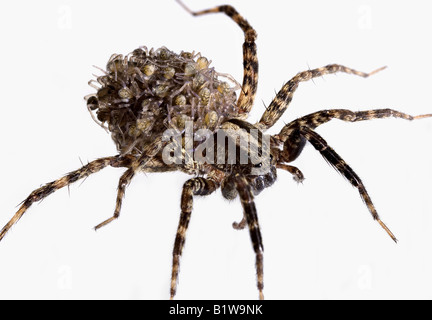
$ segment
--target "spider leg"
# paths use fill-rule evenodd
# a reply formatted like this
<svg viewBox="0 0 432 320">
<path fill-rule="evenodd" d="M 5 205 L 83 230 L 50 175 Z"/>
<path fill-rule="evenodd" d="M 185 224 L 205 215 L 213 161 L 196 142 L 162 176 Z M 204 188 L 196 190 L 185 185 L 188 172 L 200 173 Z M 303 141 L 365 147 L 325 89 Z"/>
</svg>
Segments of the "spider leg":
<svg viewBox="0 0 432 320">
<path fill-rule="evenodd" d="M 356 112 L 345 109 L 340 109 L 322 110 L 297 119 L 284 126 L 278 135 L 274 136 L 279 142 L 284 143 L 284 148 L 280 155 L 280 160 L 283 162 L 290 162 L 295 160 L 302 151 L 306 141 L 304 137 L 300 133 L 300 127 L 305 126 L 314 129 L 320 125 L 324 124 L 333 119 L 337 119 L 345 121 L 353 122 L 376 119 L 393 117 L 408 120 L 415 120 L 430 117 L 432 117 L 432 114 L 428 114 L 413 116 L 391 109 L 378 109 Z M 278 164 L 279 168 L 285 169 L 283 164 Z"/>
<path fill-rule="evenodd" d="M 345 121 L 352 122 L 393 117 L 408 120 L 413 120 L 432 117 L 432 114 L 413 116 L 391 109 L 385 108 L 387 109 L 378 109 L 363 111 L 359 111 L 355 112 L 347 109 L 338 109 L 324 110 L 309 114 L 293 121 L 284 127 L 280 133 L 279 136 L 284 143 L 289 137 L 293 130 L 302 126 L 306 126 L 313 129 L 333 119 L 337 119 Z"/>
<path fill-rule="evenodd" d="M 118 218 L 120 213 L 122 202 L 126 188 L 130 183 L 135 174 L 135 171 L 131 168 L 130 168 L 120 177 L 118 187 L 115 210 L 113 216 L 94 227 L 95 231 L 102 227 L 106 225 L 112 221 Z"/>
<path fill-rule="evenodd" d="M 356 173 L 352 169 L 327 143 L 321 136 L 309 127 L 303 126 L 300 130 L 301 135 L 306 138 L 323 157 L 331 165 L 346 178 L 347 178 L 352 185 L 357 188 L 363 201 L 365 202 L 374 220 L 376 220 L 392 239 L 393 241 L 397 242 L 396 238 L 386 225 L 382 221 L 379 216 L 372 201 L 365 188 L 363 183 Z"/>
<path fill-rule="evenodd" d="M 258 67 L 257 48 L 255 42 L 257 35 L 256 31 L 253 28 L 231 5 L 224 5 L 205 10 L 193 12 L 180 1 L 176 0 L 184 9 L 194 16 L 205 15 L 205 14 L 222 12 L 231 18 L 242 30 L 244 32 L 245 40 L 243 44 L 243 60 L 244 72 L 242 88 L 237 104 L 241 118 L 246 118 L 253 105 L 257 89 L 258 81 Z"/>
<path fill-rule="evenodd" d="M 211 194 L 213 192 L 218 188 L 219 184 L 212 180 L 199 177 L 187 180 L 183 186 L 183 189 L 181 197 L 181 214 L 174 245 L 173 252 L 173 260 L 170 293 L 170 298 L 173 299 L 176 294 L 181 254 L 184 246 L 186 234 L 193 206 L 193 196 L 198 195 L 202 196 Z"/>
<path fill-rule="evenodd" d="M 79 169 L 71 172 L 65 176 L 59 179 L 46 184 L 43 186 L 33 191 L 22 203 L 19 209 L 7 224 L 3 228 L 0 232 L 0 240 L 2 240 L 5 235 L 14 224 L 20 219 L 33 203 L 40 201 L 54 192 L 79 180 L 85 178 L 94 173 L 95 173 L 108 166 L 119 167 L 126 166 L 130 163 L 130 159 L 124 158 L 117 156 L 111 156 L 113 157 L 108 157 L 97 159 L 83 166 Z"/>
<path fill-rule="evenodd" d="M 239 175 L 235 175 L 235 181 L 236 187 L 239 195 L 244 212 L 245 217 L 247 222 L 252 243 L 256 258 L 257 286 L 259 293 L 259 297 L 261 300 L 264 298 L 263 293 L 264 282 L 263 281 L 263 247 L 262 238 L 258 221 L 257 211 L 254 202 L 253 193 L 245 177 Z"/>
<path fill-rule="evenodd" d="M 293 97 L 294 93 L 298 87 L 300 82 L 304 82 L 323 75 L 332 74 L 340 72 L 357 75 L 366 78 L 384 69 L 386 67 L 383 67 L 369 73 L 362 72 L 337 64 L 333 64 L 323 67 L 301 72 L 296 75 L 283 86 L 266 110 L 257 125 L 261 130 L 266 130 L 274 125 L 282 115 L 288 107 Z"/>
<path fill-rule="evenodd" d="M 158 169 L 153 168 L 152 165 L 160 165 L 155 158 L 154 158 L 159 151 L 163 146 L 162 142 L 160 138 L 156 138 L 152 143 L 148 145 L 144 148 L 143 153 L 140 157 L 132 162 L 129 169 L 121 176 L 119 180 L 118 189 L 115 208 L 113 216 L 102 222 L 93 228 L 96 230 L 106 225 L 119 217 L 122 204 L 122 201 L 124 197 L 126 187 L 129 185 L 136 172 L 140 170 L 146 172 L 153 172 Z M 169 168 L 162 167 L 161 170 L 164 171 L 164 169 L 169 172 Z"/>
</svg>

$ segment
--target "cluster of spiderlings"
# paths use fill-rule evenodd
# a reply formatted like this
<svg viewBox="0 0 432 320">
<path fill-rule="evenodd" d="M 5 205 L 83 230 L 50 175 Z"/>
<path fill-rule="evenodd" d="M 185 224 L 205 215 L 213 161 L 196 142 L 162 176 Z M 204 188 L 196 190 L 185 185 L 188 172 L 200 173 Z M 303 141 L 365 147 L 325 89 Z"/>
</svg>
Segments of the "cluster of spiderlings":
<svg viewBox="0 0 432 320">
<path fill-rule="evenodd" d="M 145 145 L 162 135 L 166 129 L 175 129 L 181 133 L 184 129 L 186 121 L 193 121 L 194 131 L 205 128 L 214 132 L 225 119 L 235 118 L 237 113 L 235 88 L 218 78 L 217 72 L 209 66 L 209 61 L 201 55 L 184 52 L 177 54 L 163 47 L 155 50 L 142 47 L 125 56 L 118 54 L 112 55 L 107 64 L 106 70 L 102 70 L 104 74 L 89 82 L 90 85 L 97 89 L 97 93 L 86 97 L 89 109 L 101 125 L 109 130 L 118 149 L 122 153 L 134 153 L 142 151 Z"/>
</svg>

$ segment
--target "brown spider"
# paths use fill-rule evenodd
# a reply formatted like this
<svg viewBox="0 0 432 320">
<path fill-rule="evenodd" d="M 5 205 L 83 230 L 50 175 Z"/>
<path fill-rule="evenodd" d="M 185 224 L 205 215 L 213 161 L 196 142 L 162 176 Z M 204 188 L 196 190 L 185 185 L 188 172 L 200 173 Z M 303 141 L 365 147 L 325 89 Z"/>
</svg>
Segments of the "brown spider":
<svg viewBox="0 0 432 320">
<path fill-rule="evenodd" d="M 257 283 L 259 297 L 263 299 L 263 247 L 254 197 L 276 181 L 276 169 L 288 170 L 298 182 L 303 181 L 303 173 L 297 168 L 288 164 L 299 156 L 307 141 L 340 173 L 357 189 L 373 217 L 385 230 L 395 242 L 395 237 L 381 220 L 361 180 L 356 174 L 314 129 L 333 119 L 353 122 L 378 118 L 394 117 L 409 120 L 424 118 L 432 115 L 411 116 L 391 109 L 380 109 L 355 112 L 343 109 L 322 110 L 287 123 L 278 134 L 271 136 L 263 134 L 278 121 L 287 108 L 299 83 L 328 74 L 341 72 L 367 77 L 381 70 L 365 73 L 335 64 L 298 73 L 283 86 L 262 116 L 258 123 L 252 124 L 246 121 L 255 99 L 258 80 L 258 64 L 256 52 L 256 32 L 250 25 L 233 7 L 226 5 L 198 12 L 188 11 L 195 16 L 211 13 L 222 12 L 231 18 L 244 32 L 245 40 L 243 45 L 244 75 L 239 98 L 235 96 L 235 87 L 229 87 L 230 79 L 211 68 L 207 59 L 198 54 L 183 52 L 177 54 L 165 48 L 154 49 L 138 48 L 127 56 L 113 55 L 109 60 L 103 75 L 89 83 L 97 88 L 97 93 L 87 96 L 87 105 L 95 121 L 110 132 L 119 152 L 116 156 L 97 159 L 59 179 L 49 183 L 33 191 L 23 202 L 17 212 L 0 232 L 0 241 L 34 202 L 40 201 L 52 193 L 109 166 L 127 168 L 119 182 L 114 215 L 96 226 L 96 230 L 118 218 L 126 187 L 137 172 L 156 172 L 181 171 L 194 176 L 185 182 L 181 197 L 181 214 L 174 245 L 170 297 L 174 297 L 176 292 L 180 259 L 191 214 L 194 195 L 210 195 L 220 187 L 224 198 L 231 199 L 240 198 L 245 218 L 232 226 L 237 229 L 248 228 L 256 258 Z M 168 128 L 186 137 L 188 121 L 192 126 L 192 131 L 206 129 L 215 136 L 224 132 L 228 140 L 234 139 L 237 149 L 243 150 L 235 134 L 245 137 L 263 153 L 265 148 L 269 155 L 256 162 L 255 154 L 251 154 L 247 162 L 243 164 L 236 151 L 234 162 L 228 164 L 226 160 L 230 155 L 224 151 L 224 161 L 202 162 L 190 156 L 186 140 L 165 139 L 164 134 Z M 180 151 L 180 155 L 174 155 L 172 163 L 167 163 L 165 150 L 170 146 Z M 198 139 L 193 141 L 191 147 L 194 152 L 202 145 L 209 151 L 208 136 L 205 143 Z M 219 143 L 210 146 L 217 150 L 223 146 Z M 260 131 L 258 136 L 252 135 L 253 130 Z"/>
</svg>

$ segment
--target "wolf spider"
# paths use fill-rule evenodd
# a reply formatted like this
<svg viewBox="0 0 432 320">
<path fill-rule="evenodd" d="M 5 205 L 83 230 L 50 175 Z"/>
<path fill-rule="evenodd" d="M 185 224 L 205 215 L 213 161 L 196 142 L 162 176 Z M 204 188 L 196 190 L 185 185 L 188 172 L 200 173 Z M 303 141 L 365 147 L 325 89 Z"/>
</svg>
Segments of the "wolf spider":
<svg viewBox="0 0 432 320">
<path fill-rule="evenodd" d="M 263 300 L 263 244 L 254 197 L 275 182 L 278 169 L 289 172 L 298 183 L 305 179 L 300 169 L 288 164 L 298 158 L 308 141 L 333 168 L 345 177 L 358 191 L 372 216 L 396 243 L 396 238 L 380 218 L 362 181 L 349 165 L 339 156 L 315 130 L 319 126 L 334 119 L 352 122 L 391 117 L 412 120 L 431 117 L 432 114 L 413 116 L 391 109 L 379 109 L 356 112 L 344 109 L 321 110 L 299 118 L 285 125 L 279 133 L 274 135 L 264 135 L 281 117 L 288 107 L 299 84 L 328 74 L 345 73 L 367 78 L 384 68 L 367 73 L 336 64 L 300 72 L 283 85 L 258 122 L 254 124 L 245 121 L 254 103 L 258 82 L 257 34 L 250 24 L 229 4 L 201 11 L 194 12 L 177 0 L 193 17 L 214 13 L 224 13 L 236 23 L 244 32 L 243 55 L 244 74 L 239 99 L 233 90 L 217 77 L 222 76 L 209 67 L 207 59 L 198 54 L 183 52 L 177 55 L 165 48 L 155 50 L 142 47 L 135 50 L 130 56 L 114 55 L 110 58 L 104 75 L 89 83 L 99 91 L 87 97 L 87 106 L 96 122 L 110 132 L 119 152 L 118 155 L 96 159 L 61 178 L 36 189 L 25 199 L 16 213 L 0 232 L 0 241 L 12 227 L 20 219 L 33 203 L 40 201 L 56 191 L 101 170 L 107 166 L 128 168 L 119 179 L 114 215 L 97 225 L 94 229 L 99 229 L 119 217 L 125 190 L 137 172 L 156 172 L 179 171 L 195 176 L 184 183 L 180 203 L 181 213 L 174 245 L 170 294 L 171 299 L 176 295 L 180 261 L 193 206 L 194 196 L 206 196 L 221 188 L 222 194 L 227 200 L 239 197 L 243 210 L 243 220 L 232 223 L 235 229 L 248 228 L 255 256 L 259 298 Z M 263 147 L 262 137 L 269 138 L 269 154 L 261 163 L 202 163 L 188 157 L 183 142 L 180 147 L 184 158 L 180 163 L 165 163 L 162 150 L 171 142 L 162 139 L 164 130 L 170 128 L 184 134 L 186 119 L 192 120 L 194 129 L 207 128 L 215 135 L 226 128 L 244 132 L 249 137 L 251 130 L 258 130 L 262 136 L 254 141 Z M 265 161 L 269 169 L 259 175 L 252 169 L 262 167 Z M 197 141 L 192 147 L 197 148 L 201 141 Z"/>
</svg>

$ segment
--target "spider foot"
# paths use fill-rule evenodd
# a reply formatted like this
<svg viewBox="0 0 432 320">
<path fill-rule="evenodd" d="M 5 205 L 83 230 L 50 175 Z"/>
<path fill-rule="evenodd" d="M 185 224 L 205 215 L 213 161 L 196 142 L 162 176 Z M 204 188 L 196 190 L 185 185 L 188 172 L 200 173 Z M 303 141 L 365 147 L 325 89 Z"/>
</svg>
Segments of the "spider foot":
<svg viewBox="0 0 432 320">
<path fill-rule="evenodd" d="M 420 119 L 425 118 L 432 117 L 432 114 L 426 114 L 422 115 L 414 116 L 413 119 Z"/>
<path fill-rule="evenodd" d="M 385 66 L 381 67 L 367 74 L 365 77 L 368 77 L 373 75 L 377 73 L 386 69 L 387 67 L 388 66 Z"/>
<path fill-rule="evenodd" d="M 387 233 L 392 239 L 396 244 L 398 240 L 397 239 L 387 226 L 379 219 L 377 219 L 378 222 L 381 226 Z"/>
<path fill-rule="evenodd" d="M 119 181 L 115 208 L 113 216 L 94 227 L 95 231 L 111 222 L 119 217 L 121 209 L 123 197 L 124 197 L 126 187 L 128 186 L 135 174 L 135 169 L 133 168 L 128 168 L 130 169 L 126 170 L 120 178 Z"/>
<path fill-rule="evenodd" d="M 96 231 L 102 227 L 108 224 L 117 218 L 116 216 L 113 216 L 99 224 L 94 227 L 95 232 Z"/>
</svg>

